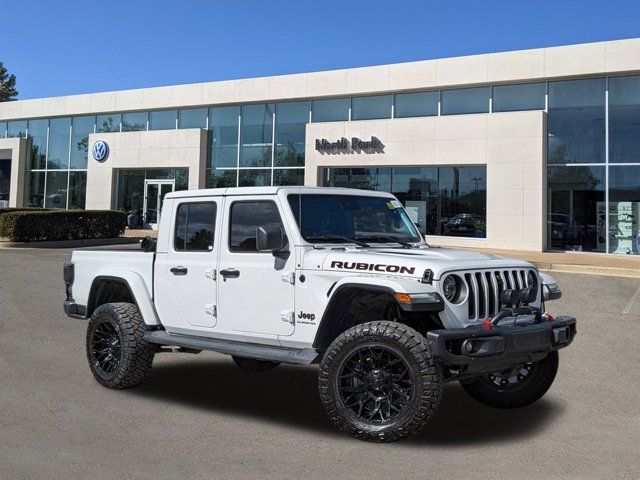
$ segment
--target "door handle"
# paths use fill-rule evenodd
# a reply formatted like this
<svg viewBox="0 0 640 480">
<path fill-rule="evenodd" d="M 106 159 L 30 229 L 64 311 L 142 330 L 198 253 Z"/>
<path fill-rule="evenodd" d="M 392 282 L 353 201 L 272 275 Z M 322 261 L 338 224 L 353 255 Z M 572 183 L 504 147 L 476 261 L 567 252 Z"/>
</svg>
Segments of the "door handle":
<svg viewBox="0 0 640 480">
<path fill-rule="evenodd" d="M 220 273 L 223 277 L 226 282 L 227 277 L 228 278 L 238 278 L 240 275 L 240 271 L 232 268 L 228 268 L 230 269 L 221 270 Z"/>
<path fill-rule="evenodd" d="M 180 276 L 187 275 L 188 271 L 189 270 L 185 267 L 178 266 L 180 267 L 172 267 L 170 270 L 171 273 L 177 276 Z"/>
</svg>

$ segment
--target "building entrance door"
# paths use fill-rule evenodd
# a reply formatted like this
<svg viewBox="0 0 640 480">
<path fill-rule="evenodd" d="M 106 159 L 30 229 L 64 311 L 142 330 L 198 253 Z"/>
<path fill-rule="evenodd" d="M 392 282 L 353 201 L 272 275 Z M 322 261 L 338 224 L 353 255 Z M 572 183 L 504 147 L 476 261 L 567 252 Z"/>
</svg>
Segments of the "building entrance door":
<svg viewBox="0 0 640 480">
<path fill-rule="evenodd" d="M 5 208 L 9 206 L 10 185 L 11 169 L 11 159 L 0 159 L 0 208 Z"/>
<path fill-rule="evenodd" d="M 162 204 L 165 195 L 170 192 L 173 192 L 175 188 L 175 179 L 163 179 L 161 180 L 145 180 L 144 193 L 143 213 L 145 222 L 153 227 L 159 223 L 161 214 Z"/>
</svg>

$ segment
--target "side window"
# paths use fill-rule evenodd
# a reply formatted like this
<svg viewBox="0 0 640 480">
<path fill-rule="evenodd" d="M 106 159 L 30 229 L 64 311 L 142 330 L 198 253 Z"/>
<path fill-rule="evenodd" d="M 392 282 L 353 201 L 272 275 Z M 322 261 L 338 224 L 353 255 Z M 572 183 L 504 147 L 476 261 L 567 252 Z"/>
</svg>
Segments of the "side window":
<svg viewBox="0 0 640 480">
<path fill-rule="evenodd" d="M 231 252 L 257 252 L 256 243 L 256 231 L 259 226 L 277 226 L 281 228 L 284 235 L 284 227 L 278 211 L 277 205 L 272 201 L 240 201 L 232 203 L 230 213 L 230 230 L 229 247 Z"/>
<path fill-rule="evenodd" d="M 216 202 L 200 202 L 198 203 L 183 203 L 178 206 L 176 217 L 176 223 L 174 247 L 175 251 L 209 251 L 213 250 L 216 215 Z"/>
</svg>

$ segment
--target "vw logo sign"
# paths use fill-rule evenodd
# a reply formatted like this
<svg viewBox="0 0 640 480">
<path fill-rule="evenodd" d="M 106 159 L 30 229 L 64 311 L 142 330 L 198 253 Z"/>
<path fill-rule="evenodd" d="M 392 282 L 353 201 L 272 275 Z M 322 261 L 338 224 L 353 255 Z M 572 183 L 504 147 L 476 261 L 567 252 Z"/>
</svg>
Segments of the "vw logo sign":
<svg viewBox="0 0 640 480">
<path fill-rule="evenodd" d="M 94 159 L 98 162 L 105 162 L 109 154 L 109 147 L 107 143 L 103 140 L 99 140 L 94 143 L 92 150 L 92 155 Z"/>
</svg>

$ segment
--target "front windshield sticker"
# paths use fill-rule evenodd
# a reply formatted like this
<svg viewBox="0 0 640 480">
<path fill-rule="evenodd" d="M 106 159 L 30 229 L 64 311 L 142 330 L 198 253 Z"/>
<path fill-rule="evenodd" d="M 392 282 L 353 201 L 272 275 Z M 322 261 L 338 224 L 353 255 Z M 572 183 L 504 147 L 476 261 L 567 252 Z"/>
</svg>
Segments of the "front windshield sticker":
<svg viewBox="0 0 640 480">
<path fill-rule="evenodd" d="M 397 200 L 393 200 L 390 202 L 393 207 L 397 209 L 400 208 L 402 208 L 402 204 L 398 201 Z"/>
</svg>

